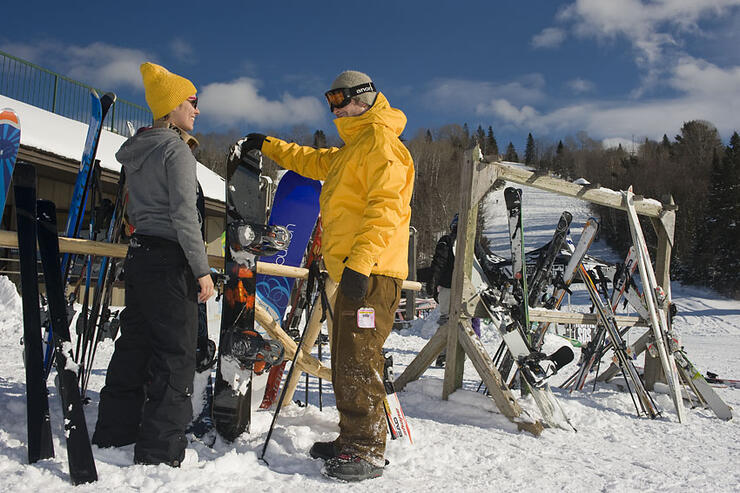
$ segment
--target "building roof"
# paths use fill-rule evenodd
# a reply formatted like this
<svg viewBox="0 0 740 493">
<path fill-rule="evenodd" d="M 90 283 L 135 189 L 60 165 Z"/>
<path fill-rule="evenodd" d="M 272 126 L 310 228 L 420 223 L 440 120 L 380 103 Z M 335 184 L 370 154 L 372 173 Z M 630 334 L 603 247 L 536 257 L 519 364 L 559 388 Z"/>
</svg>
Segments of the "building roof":
<svg viewBox="0 0 740 493">
<path fill-rule="evenodd" d="M 56 114 L 26 103 L 0 95 L 0 109 L 11 108 L 18 114 L 21 125 L 21 145 L 80 162 L 87 133 L 88 125 Z M 126 139 L 122 136 L 103 129 L 101 135 L 96 158 L 99 159 L 102 167 L 115 172 L 120 172 L 121 164 L 115 159 L 115 154 Z M 198 163 L 197 176 L 206 197 L 225 203 L 225 190 L 224 179 L 200 163 Z"/>
</svg>

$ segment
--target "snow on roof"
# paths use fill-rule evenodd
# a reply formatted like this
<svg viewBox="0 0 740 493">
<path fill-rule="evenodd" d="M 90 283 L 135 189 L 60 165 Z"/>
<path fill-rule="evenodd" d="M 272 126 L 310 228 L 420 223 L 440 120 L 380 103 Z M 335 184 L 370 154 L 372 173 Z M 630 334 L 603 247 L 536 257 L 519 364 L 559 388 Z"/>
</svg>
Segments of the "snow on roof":
<svg viewBox="0 0 740 493">
<path fill-rule="evenodd" d="M 14 110 L 19 116 L 21 124 L 21 144 L 33 148 L 77 161 L 81 159 L 88 128 L 87 124 L 61 116 L 37 107 L 0 95 L 0 108 L 8 107 Z M 104 129 L 101 134 L 96 158 L 100 160 L 102 167 L 119 173 L 121 166 L 114 155 L 127 138 Z M 198 162 L 197 176 L 206 197 L 225 202 L 225 188 L 223 178 Z"/>
</svg>

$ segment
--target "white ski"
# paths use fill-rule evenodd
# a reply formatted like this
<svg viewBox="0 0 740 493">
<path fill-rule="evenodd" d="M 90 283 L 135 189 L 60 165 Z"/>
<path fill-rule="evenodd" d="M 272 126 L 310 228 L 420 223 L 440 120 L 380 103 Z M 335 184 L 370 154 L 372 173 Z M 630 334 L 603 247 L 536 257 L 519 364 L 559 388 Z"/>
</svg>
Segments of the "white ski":
<svg viewBox="0 0 740 493">
<path fill-rule="evenodd" d="M 635 208 L 632 187 L 622 194 L 626 202 L 629 223 L 634 245 L 637 251 L 638 265 L 644 289 L 644 295 L 650 315 L 650 320 L 655 339 L 656 347 L 674 404 L 679 422 L 684 423 L 688 417 L 683 403 L 677 367 L 673 355 L 668 352 L 668 343 L 667 339 L 668 327 L 665 312 L 659 308 L 660 304 L 657 297 L 657 291 L 658 287 L 647 247 Z"/>
</svg>

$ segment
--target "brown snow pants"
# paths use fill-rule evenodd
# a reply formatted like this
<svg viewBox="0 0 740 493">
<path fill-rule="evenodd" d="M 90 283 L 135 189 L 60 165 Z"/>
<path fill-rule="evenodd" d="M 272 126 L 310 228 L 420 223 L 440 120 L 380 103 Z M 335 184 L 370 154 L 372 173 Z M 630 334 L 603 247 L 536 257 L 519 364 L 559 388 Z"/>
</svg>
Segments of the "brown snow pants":
<svg viewBox="0 0 740 493">
<path fill-rule="evenodd" d="M 384 358 L 382 348 L 392 329 L 395 311 L 399 303 L 402 280 L 385 276 L 370 275 L 367 294 L 362 301 L 354 301 L 346 298 L 339 289 L 334 307 L 331 352 L 332 379 L 340 421 L 340 434 L 335 443 L 337 449 L 341 454 L 357 455 L 378 466 L 383 466 L 387 427 L 383 403 L 385 392 L 383 381 Z M 357 311 L 361 308 L 373 308 L 375 328 L 359 328 Z"/>
</svg>

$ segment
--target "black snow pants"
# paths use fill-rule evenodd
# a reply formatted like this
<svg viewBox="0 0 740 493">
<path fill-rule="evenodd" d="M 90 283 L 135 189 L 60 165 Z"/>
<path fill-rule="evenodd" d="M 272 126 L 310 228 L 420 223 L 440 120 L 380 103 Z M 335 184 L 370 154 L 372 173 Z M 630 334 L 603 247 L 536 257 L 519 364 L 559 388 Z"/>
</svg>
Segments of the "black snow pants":
<svg viewBox="0 0 740 493">
<path fill-rule="evenodd" d="M 92 442 L 101 447 L 126 445 L 135 442 L 134 462 L 148 464 L 166 463 L 172 466 L 179 466 L 183 460 L 187 441 L 184 432 L 192 418 L 191 392 L 195 369 L 195 354 L 198 319 L 197 296 L 197 283 L 178 243 L 152 236 L 134 235 L 124 263 L 126 307 L 121 316 L 121 334 L 115 344 L 115 349 L 108 368 L 105 385 L 100 394 L 99 414 Z"/>
</svg>

